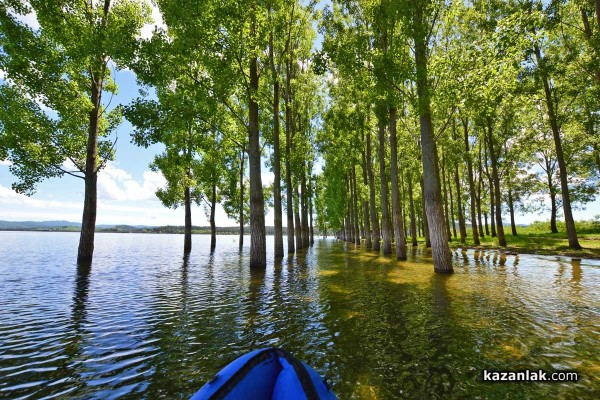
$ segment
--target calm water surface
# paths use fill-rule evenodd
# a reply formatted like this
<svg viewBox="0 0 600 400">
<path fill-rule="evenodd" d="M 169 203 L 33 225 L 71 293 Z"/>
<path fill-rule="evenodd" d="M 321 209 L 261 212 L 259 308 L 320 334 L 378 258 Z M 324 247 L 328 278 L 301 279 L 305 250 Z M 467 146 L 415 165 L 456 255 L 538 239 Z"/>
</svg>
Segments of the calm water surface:
<svg viewBox="0 0 600 400">
<path fill-rule="evenodd" d="M 66 233 L 0 232 L 0 398 L 23 399 L 32 398 L 187 398 L 225 364 L 246 351 L 263 346 L 282 346 L 333 379 L 335 391 L 341 399 L 444 398 L 600 398 L 600 262 L 525 255 L 505 256 L 493 252 L 455 251 L 456 274 L 449 276 L 434 275 L 429 253 L 416 251 L 404 263 L 331 240 L 318 241 L 312 249 L 274 264 L 271 259 L 265 272 L 250 272 L 247 246 L 240 254 L 235 236 L 219 236 L 215 255 L 208 255 L 208 236 L 194 236 L 194 249 L 188 261 L 181 260 L 182 236 L 174 235 L 97 234 L 94 264 L 90 273 L 78 272 L 74 262 L 79 234 Z M 551 370 L 577 370 L 581 377 L 578 383 L 483 383 L 481 370 L 540 369 Z"/>
</svg>

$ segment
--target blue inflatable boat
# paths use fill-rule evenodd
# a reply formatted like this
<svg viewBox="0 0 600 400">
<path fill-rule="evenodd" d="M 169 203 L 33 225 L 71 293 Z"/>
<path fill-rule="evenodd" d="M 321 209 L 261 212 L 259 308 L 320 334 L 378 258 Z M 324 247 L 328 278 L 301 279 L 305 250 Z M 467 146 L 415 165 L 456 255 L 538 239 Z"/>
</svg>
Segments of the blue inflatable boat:
<svg viewBox="0 0 600 400">
<path fill-rule="evenodd" d="M 250 352 L 238 358 L 226 366 L 210 381 L 194 394 L 190 400 L 209 400 L 224 399 L 228 400 L 249 399 L 261 400 L 265 399 L 282 400 L 332 400 L 337 398 L 326 382 L 319 374 L 306 364 L 299 361 L 290 354 L 278 348 L 266 348 Z"/>
</svg>

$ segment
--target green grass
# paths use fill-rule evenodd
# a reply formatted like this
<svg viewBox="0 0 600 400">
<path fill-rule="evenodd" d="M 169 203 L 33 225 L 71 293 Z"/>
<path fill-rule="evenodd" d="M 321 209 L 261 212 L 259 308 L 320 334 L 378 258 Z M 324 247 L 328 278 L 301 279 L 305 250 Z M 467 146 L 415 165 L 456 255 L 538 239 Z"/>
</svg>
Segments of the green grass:
<svg viewBox="0 0 600 400">
<path fill-rule="evenodd" d="M 526 227 L 517 227 L 517 236 L 512 236 L 510 225 L 504 227 L 507 244 L 506 250 L 521 253 L 556 255 L 561 255 L 573 257 L 600 259 L 600 221 L 594 220 L 592 221 L 580 221 L 576 222 L 578 233 L 579 242 L 583 249 L 581 250 L 574 250 L 569 248 L 564 223 L 557 223 L 558 233 L 550 233 L 550 222 L 536 222 Z M 497 238 L 493 238 L 487 235 L 481 239 L 481 243 L 478 247 L 474 245 L 472 239 L 472 232 L 468 228 L 466 246 L 476 248 L 483 248 L 487 249 L 492 248 L 500 249 Z M 451 247 L 462 247 L 458 239 L 452 238 Z"/>
</svg>

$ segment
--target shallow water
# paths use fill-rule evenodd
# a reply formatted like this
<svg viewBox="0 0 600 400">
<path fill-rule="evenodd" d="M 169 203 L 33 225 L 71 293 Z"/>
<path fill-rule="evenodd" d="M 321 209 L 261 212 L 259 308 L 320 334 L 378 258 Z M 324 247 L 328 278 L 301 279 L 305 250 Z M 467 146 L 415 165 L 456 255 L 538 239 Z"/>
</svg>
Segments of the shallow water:
<svg viewBox="0 0 600 400">
<path fill-rule="evenodd" d="M 247 245 L 240 255 L 234 236 L 219 236 L 215 255 L 208 255 L 208 236 L 194 236 L 194 249 L 188 261 L 181 260 L 182 237 L 177 235 L 97 234 L 95 262 L 90 273 L 78 272 L 74 263 L 78 233 L 0 232 L 0 398 L 187 398 L 224 365 L 245 351 L 264 346 L 281 346 L 333 379 L 335 391 L 341 399 L 436 398 L 600 398 L 600 262 L 528 255 L 502 256 L 495 252 L 455 251 L 455 275 L 434 275 L 429 254 L 418 251 L 411 254 L 408 262 L 400 262 L 332 240 L 318 240 L 312 249 L 274 264 L 270 255 L 266 272 L 250 272 Z M 482 370 L 541 370 L 576 370 L 581 376 L 577 383 L 483 383 Z"/>
</svg>

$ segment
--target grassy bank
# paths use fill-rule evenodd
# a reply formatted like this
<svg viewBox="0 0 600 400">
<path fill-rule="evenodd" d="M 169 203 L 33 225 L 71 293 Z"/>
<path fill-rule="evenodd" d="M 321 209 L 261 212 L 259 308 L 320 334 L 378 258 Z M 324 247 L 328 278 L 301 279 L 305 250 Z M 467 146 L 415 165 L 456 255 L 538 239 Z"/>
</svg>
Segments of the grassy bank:
<svg viewBox="0 0 600 400">
<path fill-rule="evenodd" d="M 510 225 L 504 227 L 507 244 L 507 248 L 501 248 L 498 244 L 498 240 L 487 235 L 481 239 L 481 243 L 478 247 L 473 244 L 472 232 L 468 228 L 466 246 L 471 248 L 498 249 L 520 253 L 554 255 L 559 255 L 572 257 L 600 259 L 600 220 L 592 221 L 578 221 L 576 224 L 578 231 L 579 244 L 584 248 L 580 250 L 569 249 L 564 223 L 557 223 L 558 233 L 550 233 L 550 222 L 537 222 L 525 227 L 517 227 L 517 236 L 512 236 Z M 460 237 L 453 238 L 450 244 L 453 248 L 464 246 L 459 241 Z"/>
</svg>

